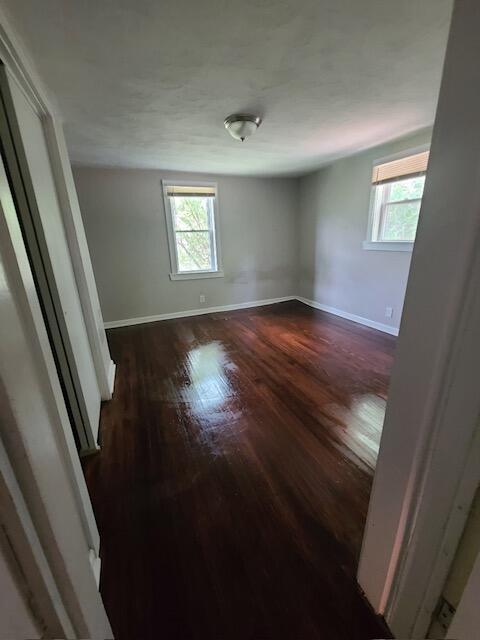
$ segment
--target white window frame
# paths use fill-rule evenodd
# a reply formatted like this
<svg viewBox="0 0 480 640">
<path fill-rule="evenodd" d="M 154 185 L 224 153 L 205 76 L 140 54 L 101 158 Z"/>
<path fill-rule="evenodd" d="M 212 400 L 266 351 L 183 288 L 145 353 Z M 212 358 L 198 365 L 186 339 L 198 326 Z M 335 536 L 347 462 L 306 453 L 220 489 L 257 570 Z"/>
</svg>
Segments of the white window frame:
<svg viewBox="0 0 480 640">
<path fill-rule="evenodd" d="M 378 223 L 376 212 L 376 200 L 378 191 L 375 185 L 371 185 L 369 211 L 367 230 L 367 237 L 362 246 L 364 250 L 407 252 L 412 252 L 414 244 L 414 242 L 402 241 L 383 241 L 373 240 L 377 235 L 377 231 L 375 228 Z M 431 145 L 426 144 L 412 148 L 381 158 L 375 159 L 372 164 L 372 170 L 377 165 L 397 160 L 429 150 Z"/>
<path fill-rule="evenodd" d="M 162 186 L 164 202 L 171 270 L 170 275 L 170 280 L 187 280 L 224 277 L 221 254 L 219 227 L 218 186 L 216 182 L 202 181 L 185 181 L 171 179 L 173 180 L 162 180 Z M 212 207 L 209 212 L 210 222 L 209 227 L 212 258 L 215 268 L 207 270 L 180 271 L 178 267 L 178 260 L 176 238 L 176 234 L 174 226 L 173 212 L 170 203 L 170 198 L 167 194 L 168 188 L 174 185 L 177 186 L 200 187 L 213 187 L 215 190 L 215 198 L 213 198 Z"/>
</svg>

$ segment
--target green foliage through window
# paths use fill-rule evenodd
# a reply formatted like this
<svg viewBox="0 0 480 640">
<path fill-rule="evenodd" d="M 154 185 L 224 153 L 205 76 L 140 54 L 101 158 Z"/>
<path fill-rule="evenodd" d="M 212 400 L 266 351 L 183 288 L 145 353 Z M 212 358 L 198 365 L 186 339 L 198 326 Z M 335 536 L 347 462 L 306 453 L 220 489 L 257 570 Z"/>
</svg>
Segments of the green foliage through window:
<svg viewBox="0 0 480 640">
<path fill-rule="evenodd" d="M 418 176 L 376 186 L 376 205 L 375 210 L 377 234 L 376 240 L 386 242 L 414 242 L 417 228 L 425 180 L 425 176 Z"/>
<path fill-rule="evenodd" d="M 175 230 L 208 230 L 209 226 L 208 219 L 208 199 L 204 197 L 183 197 L 175 196 L 174 216 Z"/>
<path fill-rule="evenodd" d="M 422 199 L 425 180 L 424 176 L 411 178 L 402 180 L 390 184 L 390 191 L 388 199 L 389 202 L 414 199 Z"/>
<path fill-rule="evenodd" d="M 383 230 L 382 237 L 383 241 L 414 241 L 417 227 L 420 207 L 420 201 L 413 201 L 415 202 L 391 203 L 386 205 L 385 209 Z"/>
<path fill-rule="evenodd" d="M 200 271 L 211 270 L 215 268 L 214 259 L 214 251 L 212 245 L 212 205 L 211 198 L 196 196 L 175 196 L 171 200 L 172 211 L 179 272 Z"/>
</svg>

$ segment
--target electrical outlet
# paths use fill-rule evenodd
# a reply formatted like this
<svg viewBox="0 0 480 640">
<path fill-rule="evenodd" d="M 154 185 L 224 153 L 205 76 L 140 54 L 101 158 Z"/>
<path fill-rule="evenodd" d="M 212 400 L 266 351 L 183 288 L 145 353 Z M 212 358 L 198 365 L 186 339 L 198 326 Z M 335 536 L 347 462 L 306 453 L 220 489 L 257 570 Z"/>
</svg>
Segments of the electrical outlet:
<svg viewBox="0 0 480 640">
<path fill-rule="evenodd" d="M 453 618 L 456 611 L 454 607 L 446 600 L 443 598 L 441 598 L 437 611 L 436 618 L 442 628 L 447 631 L 451 623 Z"/>
<path fill-rule="evenodd" d="M 206 302 L 206 298 L 205 294 L 200 294 L 199 298 L 199 302 L 201 303 L 205 303 Z"/>
<path fill-rule="evenodd" d="M 392 318 L 393 314 L 393 307 L 391 307 L 387 306 L 385 309 L 385 317 L 388 318 Z"/>
</svg>

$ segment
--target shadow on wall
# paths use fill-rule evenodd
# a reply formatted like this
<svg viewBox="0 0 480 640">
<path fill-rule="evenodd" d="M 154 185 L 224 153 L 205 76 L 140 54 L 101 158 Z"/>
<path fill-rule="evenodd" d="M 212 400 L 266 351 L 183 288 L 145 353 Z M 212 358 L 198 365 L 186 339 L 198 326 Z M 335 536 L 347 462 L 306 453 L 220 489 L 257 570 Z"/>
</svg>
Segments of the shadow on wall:
<svg viewBox="0 0 480 640">
<path fill-rule="evenodd" d="M 230 284 L 235 285 L 250 285 L 254 284 L 256 286 L 246 289 L 252 296 L 252 300 L 256 299 L 257 289 L 257 283 L 266 282 L 283 282 L 292 278 L 292 267 L 287 265 L 274 267 L 273 269 L 261 269 L 257 268 L 257 261 L 255 256 L 248 256 L 244 258 L 243 263 L 239 269 L 225 273 L 225 281 Z"/>
</svg>

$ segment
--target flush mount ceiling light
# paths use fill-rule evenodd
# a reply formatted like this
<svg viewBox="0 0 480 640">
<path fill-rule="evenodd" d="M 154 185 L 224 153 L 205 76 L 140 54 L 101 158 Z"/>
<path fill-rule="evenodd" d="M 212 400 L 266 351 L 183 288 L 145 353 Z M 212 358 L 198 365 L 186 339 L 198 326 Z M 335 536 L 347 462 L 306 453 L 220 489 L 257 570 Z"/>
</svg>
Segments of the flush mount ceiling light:
<svg viewBox="0 0 480 640">
<path fill-rule="evenodd" d="M 224 123 L 225 127 L 232 137 L 243 142 L 245 139 L 253 134 L 261 124 L 261 117 L 249 114 L 232 114 L 225 119 Z"/>
</svg>

